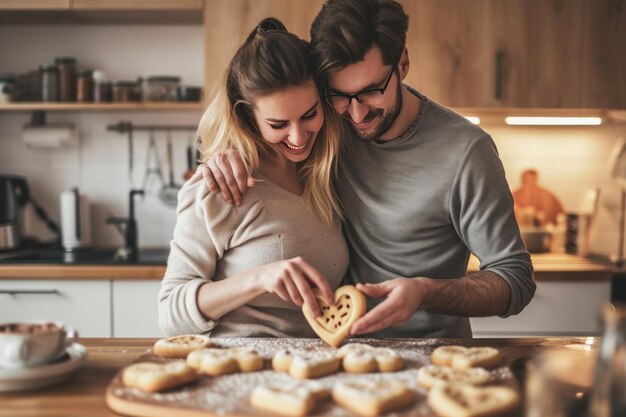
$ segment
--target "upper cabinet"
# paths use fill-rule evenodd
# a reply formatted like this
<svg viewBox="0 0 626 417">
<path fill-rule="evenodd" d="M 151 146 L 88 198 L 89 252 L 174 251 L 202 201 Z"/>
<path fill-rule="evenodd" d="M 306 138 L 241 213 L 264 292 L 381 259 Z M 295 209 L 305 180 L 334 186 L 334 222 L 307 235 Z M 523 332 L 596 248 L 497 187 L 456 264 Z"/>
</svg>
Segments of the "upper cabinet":
<svg viewBox="0 0 626 417">
<path fill-rule="evenodd" d="M 582 55 L 581 92 L 582 107 L 593 108 L 626 108 L 626 0 L 585 0 L 583 7 Z"/>
<path fill-rule="evenodd" d="M 201 10 L 203 7 L 203 0 L 177 0 L 173 1 L 169 0 L 72 0 L 72 8 L 76 10 Z"/>
<path fill-rule="evenodd" d="M 626 42 L 626 8 L 623 0 L 406 0 L 403 4 L 410 16 L 410 27 L 407 42 L 412 68 L 406 81 L 434 99 L 450 106 L 482 108 L 593 108 L 626 109 L 626 54 L 623 46 Z"/>
<path fill-rule="evenodd" d="M 49 0 L 0 0 L 0 23 L 20 24 L 22 23 L 31 24 L 35 23 L 58 24 L 76 23 L 81 24 L 202 24 L 204 0 Z"/>
<path fill-rule="evenodd" d="M 0 10 L 69 10 L 70 6 L 71 0 L 0 0 Z"/>
</svg>

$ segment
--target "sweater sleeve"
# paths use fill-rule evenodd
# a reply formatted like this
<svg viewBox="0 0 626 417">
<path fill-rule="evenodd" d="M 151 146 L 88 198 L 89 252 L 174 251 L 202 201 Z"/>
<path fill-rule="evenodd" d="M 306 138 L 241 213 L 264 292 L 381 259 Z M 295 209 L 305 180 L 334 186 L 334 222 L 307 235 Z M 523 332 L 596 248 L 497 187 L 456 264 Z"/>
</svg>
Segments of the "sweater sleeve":
<svg viewBox="0 0 626 417">
<path fill-rule="evenodd" d="M 480 271 L 490 271 L 505 279 L 511 290 L 510 306 L 503 317 L 520 313 L 533 297 L 536 287 L 533 276 L 533 269 L 530 257 L 521 238 L 518 225 L 514 215 L 513 200 L 505 175 L 504 169 L 492 139 L 484 133 L 470 144 L 458 169 L 453 186 L 450 203 L 450 210 L 455 228 L 469 249 L 480 261 Z"/>
<path fill-rule="evenodd" d="M 234 206 L 223 201 L 220 194 L 211 193 L 202 177 L 198 171 L 183 187 L 178 194 L 177 220 L 170 246 L 170 251 L 166 272 L 162 282 L 158 300 L 159 324 L 163 333 L 168 336 L 207 332 L 215 328 L 216 322 L 205 318 L 199 310 L 197 302 L 197 293 L 200 286 L 213 280 L 217 263 L 229 246 L 231 238 L 240 223 L 236 217 L 241 211 Z"/>
</svg>

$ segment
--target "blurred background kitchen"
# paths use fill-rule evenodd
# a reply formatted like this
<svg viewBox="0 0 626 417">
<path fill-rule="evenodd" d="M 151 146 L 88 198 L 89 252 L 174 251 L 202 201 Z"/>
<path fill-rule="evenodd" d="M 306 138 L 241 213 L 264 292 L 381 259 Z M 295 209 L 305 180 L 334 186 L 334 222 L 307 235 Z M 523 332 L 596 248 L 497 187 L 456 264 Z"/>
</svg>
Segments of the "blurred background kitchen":
<svg viewBox="0 0 626 417">
<path fill-rule="evenodd" d="M 259 18 L 271 15 L 281 18 L 291 30 L 308 39 L 308 28 L 322 1 L 273 0 L 133 0 L 0 0 L 0 175 L 24 176 L 35 201 L 60 228 L 75 234 L 75 215 L 81 215 L 90 234 L 74 243 L 73 249 L 125 246 L 124 224 L 114 225 L 108 218 L 129 218 L 129 190 L 142 188 L 146 195 L 133 197 L 139 248 L 167 248 L 176 219 L 175 206 L 164 197 L 164 188 L 176 188 L 195 167 L 195 129 L 213 84 L 238 46 Z M 561 321 L 537 325 L 556 305 L 549 301 L 516 327 L 516 319 L 473 321 L 478 335 L 579 334 L 597 333 L 599 329 L 594 313 L 603 301 L 623 297 L 623 284 L 619 277 L 624 235 L 624 194 L 620 174 L 626 174 L 626 160 L 621 163 L 619 147 L 626 134 L 626 6 L 623 0 L 406 0 L 402 2 L 411 18 L 407 44 L 411 61 L 410 75 L 405 81 L 433 99 L 451 107 L 480 124 L 495 139 L 516 201 L 518 218 L 544 288 L 549 300 L 564 298 L 571 308 L 559 306 Z M 29 204 L 19 210 L 19 232 L 23 242 L 17 247 L 4 247 L 6 253 L 58 238 Z M 65 205 L 69 217 L 62 221 L 61 194 L 78 188 L 80 208 L 70 200 Z M 587 311 L 568 313 L 586 302 L 592 304 Z M 171 166 L 168 162 L 168 142 L 171 146 Z M 159 285 L 155 275 L 151 292 Z M 469 267 L 477 268 L 477 259 Z"/>
</svg>

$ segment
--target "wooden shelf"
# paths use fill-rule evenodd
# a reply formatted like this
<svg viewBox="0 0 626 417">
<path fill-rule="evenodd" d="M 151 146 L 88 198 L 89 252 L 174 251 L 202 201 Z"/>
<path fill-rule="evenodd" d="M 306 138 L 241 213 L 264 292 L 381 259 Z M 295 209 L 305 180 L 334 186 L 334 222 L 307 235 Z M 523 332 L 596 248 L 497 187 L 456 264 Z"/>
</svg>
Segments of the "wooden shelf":
<svg viewBox="0 0 626 417">
<path fill-rule="evenodd" d="M 17 111 L 23 111 L 27 112 L 34 111 L 199 111 L 203 110 L 203 104 L 199 102 L 172 102 L 146 103 L 142 102 L 138 103 L 50 103 L 28 102 L 19 102 L 15 103 L 0 103 L 0 112 Z"/>
</svg>

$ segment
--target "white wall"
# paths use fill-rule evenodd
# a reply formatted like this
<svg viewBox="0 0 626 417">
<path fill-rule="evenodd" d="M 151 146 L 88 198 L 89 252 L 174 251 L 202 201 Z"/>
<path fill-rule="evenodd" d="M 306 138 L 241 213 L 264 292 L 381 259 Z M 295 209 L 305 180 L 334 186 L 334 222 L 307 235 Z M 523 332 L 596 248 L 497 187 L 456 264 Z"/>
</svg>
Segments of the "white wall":
<svg viewBox="0 0 626 417">
<path fill-rule="evenodd" d="M 0 173 L 13 173 L 27 176 L 36 197 L 46 208 L 53 218 L 58 219 L 59 192 L 77 186 L 93 201 L 92 220 L 95 242 L 100 245 L 117 245 L 123 242 L 111 226 L 104 226 L 104 219 L 110 214 L 125 216 L 127 212 L 127 193 L 129 188 L 127 144 L 125 136 L 105 131 L 106 125 L 123 120 L 146 124 L 197 124 L 201 112 L 62 112 L 48 114 L 49 122 L 74 122 L 82 135 L 80 146 L 64 150 L 46 151 L 25 148 L 20 139 L 21 126 L 29 121 L 28 113 L 0 113 Z M 85 66 L 105 70 L 111 79 L 133 79 L 139 75 L 180 74 L 185 84 L 201 85 L 203 81 L 203 32 L 201 26 L 56 26 L 52 25 L 20 26 L 0 25 L 0 72 L 20 72 L 47 62 L 60 55 L 75 55 Z M 599 127 L 552 128 L 508 127 L 492 118 L 486 118 L 482 126 L 494 137 L 504 164 L 509 182 L 513 189 L 518 188 L 521 171 L 531 167 L 539 170 L 541 183 L 556 194 L 568 210 L 577 210 L 586 190 L 609 182 L 608 162 L 612 148 L 619 137 L 626 135 L 626 123 L 611 122 Z M 166 246 L 175 222 L 175 209 L 163 206 L 157 198 L 158 189 L 153 182 L 148 196 L 137 204 L 140 244 L 146 246 Z M 147 141 L 146 133 L 137 133 L 135 140 L 135 167 L 133 179 L 136 185 L 141 184 Z M 189 134 L 174 134 L 174 163 L 177 182 L 185 169 L 185 149 Z M 161 159 L 165 164 L 165 144 L 162 136 L 158 138 Z M 38 234 L 44 234 L 43 228 L 38 226 L 33 229 Z"/>
<path fill-rule="evenodd" d="M 197 125 L 200 115 L 200 111 L 184 112 L 47 112 L 48 123 L 67 122 L 75 124 L 81 136 L 79 145 L 71 148 L 54 150 L 28 149 L 21 141 L 21 126 L 29 121 L 30 113 L 0 113 L 0 173 L 20 174 L 28 177 L 34 196 L 46 209 L 53 219 L 59 220 L 59 193 L 77 185 L 92 201 L 92 219 L 94 243 L 103 246 L 114 246 L 122 244 L 122 239 L 112 226 L 105 226 L 104 221 L 108 215 L 126 216 L 130 183 L 128 172 L 128 148 L 126 136 L 106 131 L 106 126 L 124 119 L 139 124 L 160 124 Z M 23 72 L 54 60 L 54 56 L 67 55 L 78 57 L 79 66 L 104 70 L 110 80 L 133 79 L 141 75 L 180 75 L 184 85 L 202 85 L 204 70 L 203 31 L 201 26 L 98 25 L 94 26 L 70 25 L 0 25 L 0 72 Z M 175 221 L 175 210 L 162 204 L 157 197 L 159 186 L 152 180 L 146 199 L 136 202 L 140 246 L 167 246 Z M 174 154 L 174 169 L 176 181 L 182 182 L 182 175 L 186 168 L 186 147 L 191 134 L 173 132 Z M 145 164 L 147 132 L 135 134 L 134 185 L 140 185 Z M 51 237 L 40 223 L 34 222 L 29 231 L 40 237 Z M 161 134 L 157 138 L 162 164 L 166 164 L 165 137 Z"/>
</svg>

